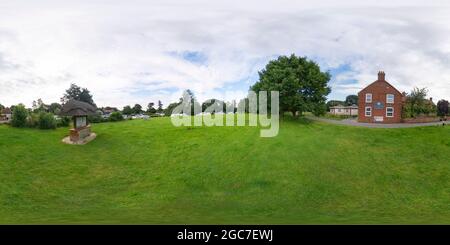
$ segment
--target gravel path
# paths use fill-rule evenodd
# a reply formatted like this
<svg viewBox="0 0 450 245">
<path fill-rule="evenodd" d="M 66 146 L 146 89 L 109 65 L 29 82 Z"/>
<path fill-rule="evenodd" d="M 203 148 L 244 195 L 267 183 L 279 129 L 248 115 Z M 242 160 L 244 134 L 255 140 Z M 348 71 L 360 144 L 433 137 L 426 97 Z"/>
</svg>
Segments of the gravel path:
<svg viewBox="0 0 450 245">
<path fill-rule="evenodd" d="M 408 128 L 412 127 L 431 126 L 442 125 L 444 123 L 443 122 L 417 123 L 407 123 L 389 124 L 365 123 L 361 123 L 356 121 L 356 119 L 352 119 L 336 120 L 317 117 L 311 116 L 306 116 L 308 119 L 329 123 L 341 125 L 356 126 L 366 127 L 371 128 Z M 444 122 L 446 125 L 450 125 L 449 121 L 445 121 L 447 122 Z"/>
</svg>

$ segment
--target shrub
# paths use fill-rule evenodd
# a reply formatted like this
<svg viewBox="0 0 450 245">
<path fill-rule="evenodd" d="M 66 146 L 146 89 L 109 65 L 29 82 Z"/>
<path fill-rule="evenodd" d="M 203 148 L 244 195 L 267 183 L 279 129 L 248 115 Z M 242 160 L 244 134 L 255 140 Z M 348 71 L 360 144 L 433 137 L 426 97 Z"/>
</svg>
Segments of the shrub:
<svg viewBox="0 0 450 245">
<path fill-rule="evenodd" d="M 20 105 L 15 106 L 13 110 L 12 120 L 11 121 L 11 125 L 14 127 L 25 127 L 27 123 L 28 112 L 24 105 L 18 104 Z"/>
<path fill-rule="evenodd" d="M 119 112 L 112 112 L 109 118 L 109 120 L 113 122 L 117 121 L 121 121 L 124 120 L 124 119 L 121 113 Z"/>
<path fill-rule="evenodd" d="M 324 103 L 317 103 L 311 110 L 312 114 L 316 116 L 321 116 L 326 114 L 327 108 L 326 104 Z"/>
<path fill-rule="evenodd" d="M 35 113 L 32 113 L 27 117 L 26 126 L 32 128 L 38 127 L 39 119 L 39 114 Z"/>
<path fill-rule="evenodd" d="M 58 120 L 57 121 L 57 127 L 65 127 L 69 126 L 69 125 L 71 121 L 70 117 L 62 117 Z"/>
<path fill-rule="evenodd" d="M 437 104 L 438 115 L 442 117 L 443 117 L 449 114 L 449 102 L 445 100 L 440 100 Z"/>
<path fill-rule="evenodd" d="M 55 119 L 53 114 L 51 113 L 49 113 L 41 112 L 39 115 L 38 127 L 41 129 L 55 129 L 57 125 L 56 119 Z"/>
<path fill-rule="evenodd" d="M 98 123 L 103 122 L 103 119 L 101 115 L 97 114 L 96 115 L 92 115 L 88 116 L 88 121 L 91 123 Z"/>
</svg>

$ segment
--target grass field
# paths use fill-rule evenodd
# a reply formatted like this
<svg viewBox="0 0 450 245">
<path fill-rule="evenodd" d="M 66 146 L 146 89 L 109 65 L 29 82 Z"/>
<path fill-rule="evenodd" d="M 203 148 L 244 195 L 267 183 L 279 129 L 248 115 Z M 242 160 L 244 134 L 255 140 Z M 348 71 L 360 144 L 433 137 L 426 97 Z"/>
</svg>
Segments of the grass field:
<svg viewBox="0 0 450 245">
<path fill-rule="evenodd" d="M 89 223 L 211 224 L 215 223 L 276 224 L 345 224 L 450 223 L 450 127 L 427 127 L 400 129 L 372 129 L 324 124 L 302 120 L 284 119 L 281 123 L 279 135 L 274 138 L 260 138 L 258 127 L 173 127 L 168 118 L 156 118 L 148 121 L 138 120 L 92 125 L 99 137 L 85 146 L 64 145 L 60 141 L 68 132 L 67 127 L 51 131 L 11 128 L 5 125 L 0 125 L 0 223 Z"/>
</svg>

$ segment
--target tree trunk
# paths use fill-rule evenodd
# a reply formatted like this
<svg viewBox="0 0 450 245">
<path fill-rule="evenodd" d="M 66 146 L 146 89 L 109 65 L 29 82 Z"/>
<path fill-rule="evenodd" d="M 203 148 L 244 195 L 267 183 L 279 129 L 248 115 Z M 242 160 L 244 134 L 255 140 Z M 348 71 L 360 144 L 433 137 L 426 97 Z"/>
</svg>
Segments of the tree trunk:
<svg viewBox="0 0 450 245">
<path fill-rule="evenodd" d="M 291 111 L 294 118 L 297 117 L 297 113 L 296 112 L 298 111 L 295 110 L 293 110 Z"/>
</svg>

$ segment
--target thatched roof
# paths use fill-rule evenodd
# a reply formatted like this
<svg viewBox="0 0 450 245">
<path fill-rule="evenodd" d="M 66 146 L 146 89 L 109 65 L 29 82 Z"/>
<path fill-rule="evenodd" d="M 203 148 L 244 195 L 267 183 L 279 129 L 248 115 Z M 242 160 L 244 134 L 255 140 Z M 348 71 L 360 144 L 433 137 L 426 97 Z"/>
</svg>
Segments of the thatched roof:
<svg viewBox="0 0 450 245">
<path fill-rule="evenodd" d="M 97 110 L 95 106 L 93 106 L 88 103 L 80 101 L 75 100 L 71 100 L 66 103 L 63 106 L 60 113 L 61 116 L 82 116 L 95 115 Z"/>
</svg>

